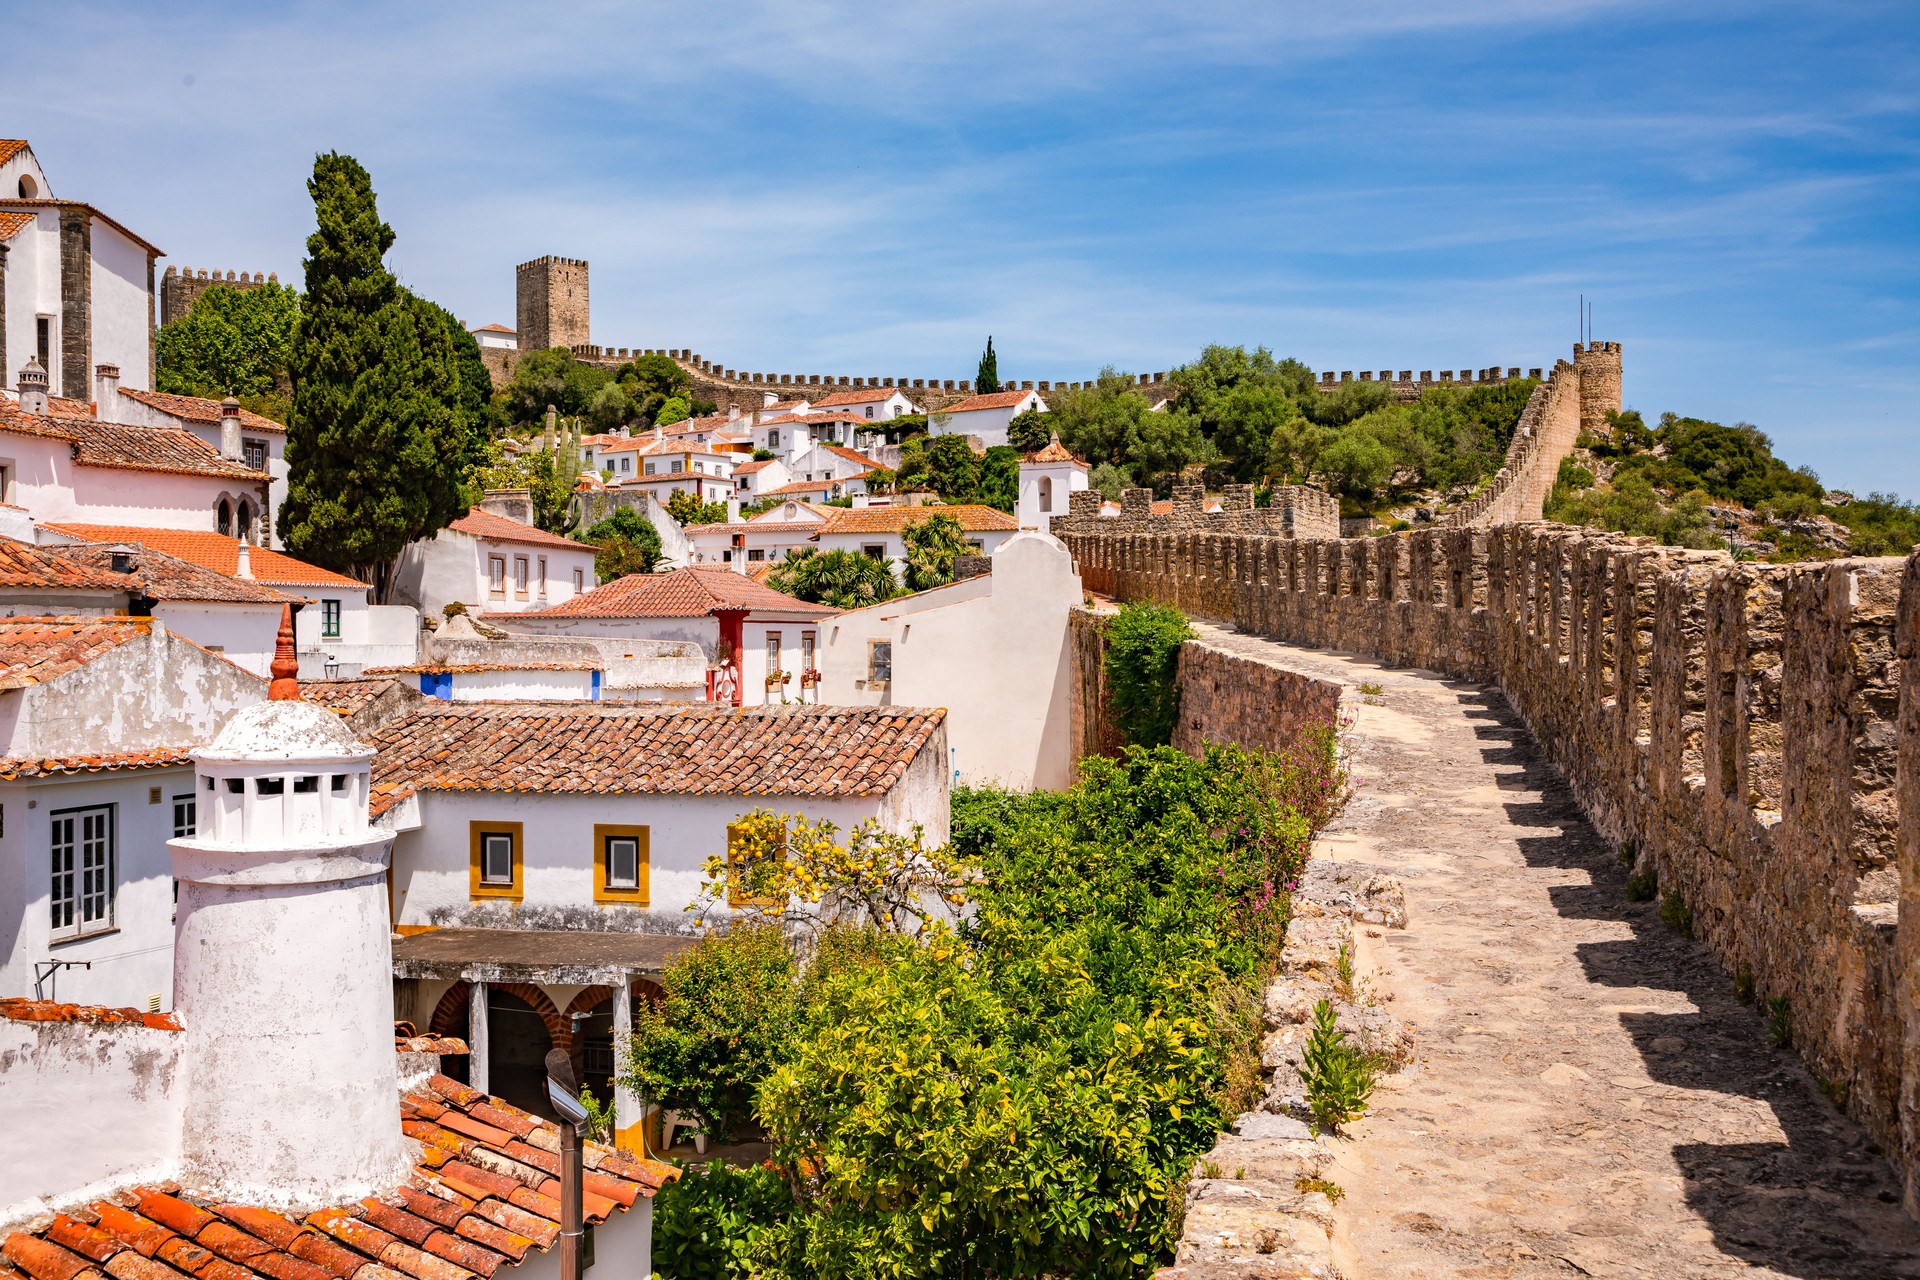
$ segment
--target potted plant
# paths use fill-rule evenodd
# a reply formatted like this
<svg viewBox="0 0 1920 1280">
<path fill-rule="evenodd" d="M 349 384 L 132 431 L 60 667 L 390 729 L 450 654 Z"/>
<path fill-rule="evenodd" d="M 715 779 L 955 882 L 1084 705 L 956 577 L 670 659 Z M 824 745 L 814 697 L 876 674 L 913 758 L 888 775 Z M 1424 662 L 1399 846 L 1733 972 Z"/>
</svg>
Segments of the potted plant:
<svg viewBox="0 0 1920 1280">
<path fill-rule="evenodd" d="M 768 675 L 765 682 L 768 689 L 783 688 L 791 679 L 791 673 L 776 671 Z"/>
<path fill-rule="evenodd" d="M 821 680 L 821 674 L 818 669 L 806 669 L 801 674 L 801 687 L 817 686 Z"/>
</svg>

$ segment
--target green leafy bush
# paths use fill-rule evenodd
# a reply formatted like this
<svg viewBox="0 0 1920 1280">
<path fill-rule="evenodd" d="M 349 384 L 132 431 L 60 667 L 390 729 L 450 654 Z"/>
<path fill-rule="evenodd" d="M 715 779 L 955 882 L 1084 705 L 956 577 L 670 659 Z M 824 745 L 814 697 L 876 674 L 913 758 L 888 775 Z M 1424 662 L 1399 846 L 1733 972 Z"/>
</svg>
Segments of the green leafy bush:
<svg viewBox="0 0 1920 1280">
<path fill-rule="evenodd" d="M 1117 726 L 1131 744 L 1158 747 L 1170 741 L 1178 713 L 1177 659 L 1180 647 L 1194 635 L 1191 625 L 1180 611 L 1159 605 L 1135 602 L 1126 604 L 1107 623 L 1104 668 L 1111 710 Z"/>
<path fill-rule="evenodd" d="M 777 1253 L 780 1231 L 793 1209 L 792 1198 L 784 1180 L 769 1166 L 733 1168 L 715 1162 L 684 1171 L 680 1178 L 663 1186 L 654 1198 L 652 1252 L 655 1274 L 667 1280 L 749 1280 L 754 1277 L 789 1273 L 780 1265 L 769 1271 L 758 1259 L 773 1250 L 775 1264 L 785 1261 Z"/>
<path fill-rule="evenodd" d="M 1349 1042 L 1345 1033 L 1337 1029 L 1336 1016 L 1329 1002 L 1322 999 L 1314 1005 L 1314 1025 L 1303 1052 L 1302 1078 L 1307 1091 L 1308 1105 L 1318 1130 L 1334 1132 L 1366 1111 L 1375 1082 L 1375 1068 L 1368 1055 Z"/>
<path fill-rule="evenodd" d="M 1671 929 L 1682 936 L 1689 937 L 1693 936 L 1693 918 L 1691 910 L 1684 898 L 1678 891 L 1669 891 L 1661 895 L 1661 904 L 1659 910 L 1660 918 Z"/>
<path fill-rule="evenodd" d="M 793 550 L 769 572 L 766 585 L 792 596 L 845 611 L 885 601 L 900 593 L 900 586 L 888 561 L 839 548 L 822 553 L 812 546 Z"/>
</svg>

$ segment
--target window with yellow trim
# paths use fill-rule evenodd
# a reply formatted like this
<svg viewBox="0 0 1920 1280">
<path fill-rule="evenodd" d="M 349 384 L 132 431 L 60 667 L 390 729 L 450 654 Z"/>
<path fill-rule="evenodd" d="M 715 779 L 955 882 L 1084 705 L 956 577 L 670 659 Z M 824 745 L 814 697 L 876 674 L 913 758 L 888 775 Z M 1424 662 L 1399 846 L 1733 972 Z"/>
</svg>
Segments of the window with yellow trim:
<svg viewBox="0 0 1920 1280">
<path fill-rule="evenodd" d="M 650 832 L 647 826 L 596 824 L 594 828 L 594 898 L 595 902 L 647 906 L 650 900 Z"/>
<path fill-rule="evenodd" d="M 470 823 L 470 898 L 522 901 L 524 889 L 523 824 L 515 822 L 494 822 L 476 821 Z"/>
</svg>

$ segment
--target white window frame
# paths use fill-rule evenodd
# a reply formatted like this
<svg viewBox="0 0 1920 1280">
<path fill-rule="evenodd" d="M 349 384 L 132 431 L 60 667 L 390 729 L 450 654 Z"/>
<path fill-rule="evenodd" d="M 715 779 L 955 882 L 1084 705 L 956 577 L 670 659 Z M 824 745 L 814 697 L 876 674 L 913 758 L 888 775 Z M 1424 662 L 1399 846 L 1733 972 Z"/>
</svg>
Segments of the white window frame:
<svg viewBox="0 0 1920 1280">
<path fill-rule="evenodd" d="M 488 555 L 487 560 L 489 595 L 504 596 L 506 592 L 506 557 L 498 555 Z"/>
<path fill-rule="evenodd" d="M 545 599 L 548 594 L 548 558 L 544 555 L 539 555 L 537 559 L 537 566 L 538 594 L 541 599 Z"/>
<path fill-rule="evenodd" d="M 511 886 L 514 882 L 514 838 L 511 832 L 483 832 L 480 837 L 481 845 L 481 884 L 494 887 Z M 505 866 L 504 874 L 494 875 L 492 865 L 500 850 L 504 850 Z"/>
<path fill-rule="evenodd" d="M 528 592 L 530 571 L 529 558 L 523 555 L 515 555 L 513 569 L 514 595 L 524 598 Z"/>
<path fill-rule="evenodd" d="M 630 835 L 607 835 L 605 839 L 605 856 L 606 882 L 603 887 L 610 890 L 634 890 L 638 889 L 639 841 L 637 837 Z M 623 878 L 618 871 L 617 856 L 624 856 L 630 859 L 626 874 Z M 624 854 L 617 854 L 617 850 L 624 849 Z"/>
<path fill-rule="evenodd" d="M 117 900 L 117 876 L 115 840 L 116 805 L 110 804 L 55 810 L 49 815 L 50 929 L 52 941 L 64 941 L 114 931 Z M 97 831 L 87 825 L 96 819 L 101 825 Z M 103 845 L 90 856 L 88 845 Z"/>
</svg>

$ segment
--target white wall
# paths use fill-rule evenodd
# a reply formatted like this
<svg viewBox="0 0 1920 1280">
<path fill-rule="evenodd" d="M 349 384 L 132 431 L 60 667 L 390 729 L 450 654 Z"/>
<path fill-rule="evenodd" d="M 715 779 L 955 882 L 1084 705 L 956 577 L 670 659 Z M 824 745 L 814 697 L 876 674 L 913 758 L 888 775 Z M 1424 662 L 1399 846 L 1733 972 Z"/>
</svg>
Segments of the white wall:
<svg viewBox="0 0 1920 1280">
<path fill-rule="evenodd" d="M 69 487 L 63 492 L 48 492 L 39 497 L 45 508 L 32 501 L 22 501 L 39 519 L 156 528 L 213 531 L 216 527 L 215 506 L 223 493 L 245 495 L 256 508 L 263 502 L 262 487 L 231 478 L 69 465 L 62 470 Z"/>
<path fill-rule="evenodd" d="M 757 807 L 835 821 L 843 831 L 870 816 L 904 829 L 917 819 L 928 827 L 934 844 L 947 839 L 943 751 L 937 741 L 921 754 L 930 758 L 884 797 L 836 798 L 757 796 L 424 792 L 419 795 L 420 827 L 399 833 L 394 849 L 396 922 L 405 925 L 444 924 L 472 918 L 497 920 L 501 903 L 470 897 L 470 824 L 475 821 L 523 823 L 523 911 L 576 909 L 590 913 L 632 917 L 637 908 L 594 903 L 594 824 L 642 825 L 649 827 L 650 897 L 645 913 L 660 928 L 680 929 L 691 921 L 685 908 L 698 898 L 706 857 L 725 852 L 727 825 Z"/>
<path fill-rule="evenodd" d="M 1068 514 L 1071 493 L 1088 488 L 1088 469 L 1073 463 L 1063 462 L 1044 464 L 1023 464 L 1018 471 L 1018 493 L 1015 516 L 1023 528 L 1034 528 L 1049 533 L 1051 520 Z M 1046 509 L 1042 509 L 1043 482 L 1051 482 L 1051 500 Z"/>
<path fill-rule="evenodd" d="M 560 636 L 592 639 L 650 641 L 679 641 L 697 643 L 710 658 L 719 640 L 718 621 L 710 616 L 681 618 L 613 619 L 563 616 L 551 617 L 523 615 L 495 620 L 500 629 L 514 635 L 551 637 Z M 602 653 L 614 656 L 605 645 Z"/>
<path fill-rule="evenodd" d="M 262 526 L 266 536 L 266 545 L 274 549 L 284 549 L 275 527 L 277 515 L 286 498 L 288 469 L 284 454 L 285 437 L 283 432 L 269 432 L 252 429 L 242 423 L 242 438 L 260 440 L 266 445 L 268 460 L 267 469 L 271 478 L 266 516 Z M 221 447 L 221 426 L 217 423 L 180 419 L 123 397 L 120 421 L 174 425 L 190 432 L 217 450 Z"/>
<path fill-rule="evenodd" d="M 153 326 L 159 322 L 149 288 L 149 259 L 145 248 L 97 217 L 90 220 L 91 255 L 92 363 L 116 363 L 121 371 L 121 387 L 148 390 Z M 91 387 L 94 373 L 90 368 L 87 379 Z"/>
<path fill-rule="evenodd" d="M 596 585 L 592 548 L 578 550 L 498 541 L 443 528 L 430 539 L 417 540 L 404 550 L 397 565 L 393 588 L 394 598 L 416 606 L 423 615 L 439 618 L 448 604 L 461 601 L 473 612 L 521 612 L 552 608 L 574 597 L 573 570 L 581 570 L 583 592 Z M 488 557 L 501 556 L 505 563 L 505 594 L 494 594 L 489 591 Z M 528 591 L 522 596 L 514 591 L 514 561 L 523 555 L 528 561 Z M 542 556 L 547 565 L 544 595 L 540 569 Z"/>
<path fill-rule="evenodd" d="M 0 1229 L 44 1215 L 50 1208 L 93 1200 L 139 1181 L 157 1181 L 170 1177 L 179 1151 L 181 1102 L 185 1074 L 182 1033 L 135 1024 L 0 1021 L 0 1109 L 13 1116 L 34 1117 L 36 1122 L 10 1125 L 6 1159 L 0 1159 Z"/>
<path fill-rule="evenodd" d="M 452 701 L 523 700 L 587 700 L 593 697 L 594 672 L 586 670 L 516 670 L 512 671 L 458 672 L 452 674 Z"/>
<path fill-rule="evenodd" d="M 814 544 L 822 553 L 838 549 L 862 553 L 867 546 L 884 545 L 886 557 L 898 577 L 904 582 L 906 548 L 903 532 L 890 532 L 822 534 Z M 1016 532 L 1011 530 L 991 530 L 987 531 L 967 531 L 964 536 L 968 541 L 980 544 L 979 554 L 992 555 Z"/>
<path fill-rule="evenodd" d="M 154 605 L 153 614 L 171 631 L 214 651 L 256 675 L 267 678 L 276 643 L 281 613 L 281 605 L 196 602 L 165 602 Z"/>
<path fill-rule="evenodd" d="M 822 703 L 946 707 L 954 765 L 964 783 L 999 783 L 1014 788 L 1064 789 L 1072 783 L 1069 616 L 1084 596 L 1071 555 L 1056 538 L 1028 530 L 1013 537 L 995 554 L 992 575 L 834 617 L 824 625 Z M 867 687 L 870 640 L 892 643 L 892 680 L 886 690 Z"/>
<path fill-rule="evenodd" d="M 58 215 L 54 210 L 36 211 L 33 222 L 19 231 L 6 243 L 9 250 L 6 285 L 7 365 L 0 380 L 10 389 L 17 387 L 17 374 L 37 349 L 36 318 L 43 315 L 51 318 L 48 369 L 52 389 L 57 393 L 61 385 L 58 373 L 60 357 L 60 279 Z M 10 183 L 0 194 L 12 196 L 16 192 Z"/>
<path fill-rule="evenodd" d="M 63 1002 L 144 1009 L 156 994 L 163 1010 L 172 1008 L 173 902 L 171 863 L 165 842 L 172 837 L 173 798 L 196 794 L 190 765 L 108 774 L 88 774 L 0 785 L 0 804 L 5 810 L 5 833 L 0 846 L 0 996 L 33 996 L 35 963 L 56 960 L 91 963 L 91 968 L 62 969 L 54 978 L 53 993 Z M 114 812 L 116 884 L 113 931 L 55 943 L 50 940 L 50 817 L 61 810 L 111 804 Z M 159 803 L 151 803 L 151 788 L 159 787 Z M 0 1071 L 0 1084 L 10 1072 Z"/>
</svg>

